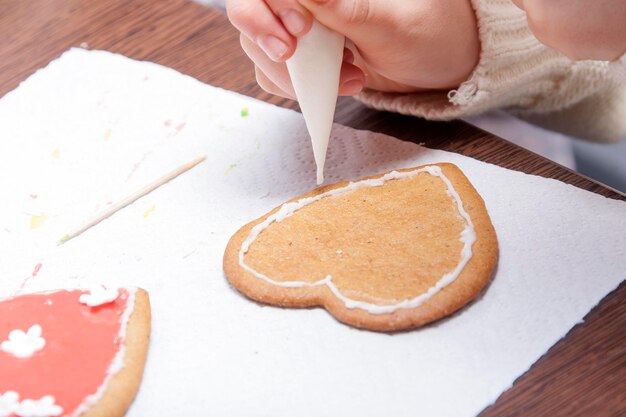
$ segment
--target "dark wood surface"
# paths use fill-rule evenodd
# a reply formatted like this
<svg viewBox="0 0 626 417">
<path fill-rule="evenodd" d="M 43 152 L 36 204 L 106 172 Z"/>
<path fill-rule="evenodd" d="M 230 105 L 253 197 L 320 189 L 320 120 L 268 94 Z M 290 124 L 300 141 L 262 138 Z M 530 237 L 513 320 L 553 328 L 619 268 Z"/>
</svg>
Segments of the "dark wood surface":
<svg viewBox="0 0 626 417">
<path fill-rule="evenodd" d="M 0 96 L 15 88 L 21 81 L 72 46 L 77 47 L 84 43 L 90 48 L 118 52 L 135 59 L 151 61 L 174 68 L 207 83 L 232 90 L 289 108 L 297 108 L 297 103 L 265 94 L 256 84 L 252 66 L 239 49 L 238 36 L 221 13 L 184 0 L 0 0 Z M 577 326 L 561 341 L 554 346 L 491 407 L 485 410 L 480 416 L 616 416 L 626 414 L 626 284 L 622 285 L 586 316 L 585 323 Z M 625 196 L 532 153 L 462 122 L 442 123 L 429 122 L 415 118 L 369 110 L 351 99 L 340 99 L 335 121 L 352 127 L 382 132 L 409 141 L 426 142 L 427 146 L 456 152 L 508 168 L 559 180 L 611 198 L 625 200 Z"/>
</svg>

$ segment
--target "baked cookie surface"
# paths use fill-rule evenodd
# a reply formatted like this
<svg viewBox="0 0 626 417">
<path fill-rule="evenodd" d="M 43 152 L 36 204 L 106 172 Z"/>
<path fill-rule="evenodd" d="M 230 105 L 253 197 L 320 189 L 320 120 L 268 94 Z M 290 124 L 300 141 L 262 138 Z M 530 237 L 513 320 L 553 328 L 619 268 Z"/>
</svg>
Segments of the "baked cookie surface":
<svg viewBox="0 0 626 417">
<path fill-rule="evenodd" d="M 498 248 L 495 232 L 482 199 L 462 172 L 453 164 L 444 163 L 391 172 L 349 183 L 340 183 L 320 188 L 286 203 L 240 229 L 229 241 L 224 256 L 224 270 L 230 282 L 245 295 L 260 302 L 286 307 L 303 307 L 322 306 L 340 321 L 356 327 L 382 331 L 408 330 L 449 315 L 473 299 L 488 282 L 497 262 Z"/>
<path fill-rule="evenodd" d="M 150 330 L 150 306 L 147 292 L 137 288 L 122 288 L 113 290 L 61 290 L 15 296 L 0 301 L 0 416 L 44 416 L 119 417 L 125 413 L 133 399 L 140 383 L 147 352 Z"/>
</svg>

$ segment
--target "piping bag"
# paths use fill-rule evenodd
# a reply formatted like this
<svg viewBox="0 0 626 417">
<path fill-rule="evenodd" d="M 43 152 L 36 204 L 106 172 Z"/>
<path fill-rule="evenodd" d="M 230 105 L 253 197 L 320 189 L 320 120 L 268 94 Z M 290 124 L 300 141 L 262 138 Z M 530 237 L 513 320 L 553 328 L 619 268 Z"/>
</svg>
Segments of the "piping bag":
<svg viewBox="0 0 626 417">
<path fill-rule="evenodd" d="M 326 155 L 338 95 L 340 70 L 343 58 L 343 52 L 345 37 L 329 29 L 320 23 L 314 20 L 311 30 L 306 34 L 298 39 L 296 50 L 292 57 L 287 60 L 287 68 L 310 136 L 317 169 L 317 185 L 323 184 L 324 179 L 323 173 Z"/>
</svg>

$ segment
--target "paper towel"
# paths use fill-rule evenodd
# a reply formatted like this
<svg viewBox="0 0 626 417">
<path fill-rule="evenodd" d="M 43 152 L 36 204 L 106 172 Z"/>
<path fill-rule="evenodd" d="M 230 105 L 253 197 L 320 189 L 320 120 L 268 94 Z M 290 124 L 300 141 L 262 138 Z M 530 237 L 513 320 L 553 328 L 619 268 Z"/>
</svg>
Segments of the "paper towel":
<svg viewBox="0 0 626 417">
<path fill-rule="evenodd" d="M 167 68 L 100 51 L 72 49 L 0 100 L 2 135 L 0 142 L 0 295 L 12 294 L 26 281 L 25 291 L 96 284 L 141 286 L 149 291 L 153 310 L 153 332 L 142 386 L 127 415 L 316 416 L 322 415 L 473 416 L 490 404 L 626 276 L 626 205 L 559 182 L 512 171 L 452 153 L 428 149 L 379 134 L 335 126 L 326 163 L 327 182 L 352 179 L 393 169 L 445 161 L 458 164 L 484 198 L 500 241 L 500 259 L 495 278 L 479 299 L 452 317 L 420 330 L 390 335 L 354 329 L 339 323 L 322 309 L 291 310 L 263 306 L 245 299 L 228 285 L 221 268 L 223 250 L 229 237 L 242 225 L 315 186 L 315 164 L 301 114 L 203 84 Z M 207 155 L 207 161 L 60 247 L 57 240 L 111 202 L 200 155 Z"/>
</svg>

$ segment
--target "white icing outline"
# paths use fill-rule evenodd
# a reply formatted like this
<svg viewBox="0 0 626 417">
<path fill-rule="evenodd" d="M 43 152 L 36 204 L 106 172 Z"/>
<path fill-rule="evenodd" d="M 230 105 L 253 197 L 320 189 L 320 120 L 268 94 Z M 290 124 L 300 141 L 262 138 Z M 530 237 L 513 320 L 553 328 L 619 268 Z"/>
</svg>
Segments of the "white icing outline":
<svg viewBox="0 0 626 417">
<path fill-rule="evenodd" d="M 283 204 L 276 212 L 269 216 L 262 222 L 254 226 L 242 244 L 238 254 L 240 266 L 254 276 L 276 286 L 289 288 L 313 287 L 326 285 L 336 297 L 340 299 L 348 309 L 358 308 L 367 311 L 372 314 L 388 314 L 400 309 L 406 309 L 418 307 L 456 280 L 473 255 L 472 250 L 473 243 L 477 240 L 473 223 L 469 214 L 465 211 L 461 198 L 450 181 L 443 173 L 439 166 L 426 166 L 415 170 L 402 172 L 392 171 L 379 178 L 363 180 L 348 183 L 346 186 L 331 190 L 312 197 L 303 198 L 297 201 Z M 305 206 L 326 197 L 332 197 L 343 193 L 347 190 L 354 190 L 360 188 L 382 186 L 387 181 L 415 176 L 425 171 L 433 176 L 439 177 L 447 186 L 447 192 L 457 204 L 458 212 L 467 224 L 458 239 L 464 244 L 461 253 L 461 260 L 452 271 L 445 274 L 432 286 L 425 292 L 413 298 L 404 300 L 395 304 L 379 305 L 351 299 L 341 293 L 332 281 L 332 276 L 328 275 L 323 279 L 311 283 L 304 281 L 276 281 L 256 271 L 244 262 L 244 256 L 248 251 L 251 245 L 261 232 L 274 222 L 280 222 Z"/>
</svg>

